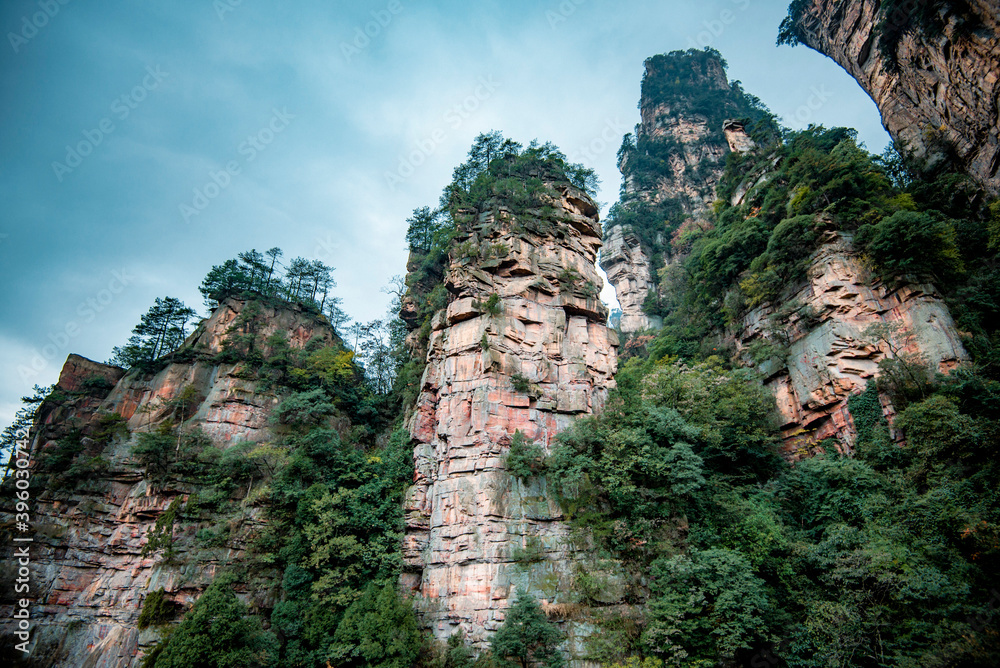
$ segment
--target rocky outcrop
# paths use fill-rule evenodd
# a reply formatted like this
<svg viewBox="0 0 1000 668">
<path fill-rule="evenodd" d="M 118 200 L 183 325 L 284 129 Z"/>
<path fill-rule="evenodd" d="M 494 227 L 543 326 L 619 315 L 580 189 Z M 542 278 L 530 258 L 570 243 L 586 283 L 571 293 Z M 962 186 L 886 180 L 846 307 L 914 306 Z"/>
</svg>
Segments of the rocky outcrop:
<svg viewBox="0 0 1000 668">
<path fill-rule="evenodd" d="M 898 68 L 887 62 L 878 48 L 879 0 L 811 0 L 796 19 L 797 32 L 806 44 L 833 59 L 854 77 L 875 102 L 881 112 L 883 124 L 893 138 L 928 169 L 952 159 L 993 196 L 1000 195 L 1000 16 L 994 0 L 971 0 L 967 4 L 975 16 L 970 24 L 946 13 L 941 34 L 934 34 L 913 25 L 903 31 L 895 51 Z M 899 3 L 899 9 L 886 17 L 890 30 L 906 27 L 910 3 Z"/>
<path fill-rule="evenodd" d="M 30 451 L 36 476 L 40 457 L 60 446 L 60 439 L 79 438 L 85 455 L 102 457 L 104 465 L 72 485 L 72 492 L 43 487 L 34 492 L 31 525 L 33 531 L 31 585 L 33 631 L 30 666 L 129 668 L 139 665 L 143 653 L 159 640 L 158 630 L 138 631 L 137 620 L 147 594 L 162 587 L 180 610 L 190 606 L 222 566 L 238 561 L 262 526 L 262 510 L 247 499 L 250 489 L 240 488 L 233 499 L 222 500 L 236 509 L 228 512 L 198 510 L 189 503 L 193 494 L 206 492 L 197 484 L 172 476 L 160 481 L 147 478 L 132 454 L 139 433 L 152 431 L 166 421 L 182 421 L 184 432 L 201 431 L 217 449 L 271 438 L 267 417 L 282 396 L 248 378 L 239 365 L 214 361 L 235 321 L 247 310 L 247 302 L 230 299 L 216 310 L 156 372 L 125 371 L 70 355 L 51 399 L 42 405 L 31 435 Z M 316 316 L 290 308 L 262 307 L 257 317 L 260 341 L 276 331 L 285 334 L 294 349 L 317 337 L 329 344 L 335 339 L 332 329 Z M 142 555 L 148 531 L 175 500 L 184 505 L 173 529 L 175 556 L 168 562 L 159 554 Z M 111 414 L 127 419 L 127 428 L 102 441 L 98 432 Z M 2 600 L 0 634 L 10 631 L 11 600 Z M 218 529 L 222 524 L 225 538 L 211 541 L 195 539 L 199 531 Z M 178 406 L 176 400 L 187 387 L 191 406 Z M 273 601 L 251 600 L 251 605 L 270 607 Z"/>
<path fill-rule="evenodd" d="M 678 52 L 646 60 L 640 105 L 640 123 L 636 126 L 634 138 L 627 138 L 620 155 L 619 168 L 623 176 L 622 204 L 653 207 L 673 200 L 688 226 L 708 227 L 707 213 L 715 199 L 715 189 L 722 175 L 728 142 L 744 147 L 753 145 L 739 121 L 728 120 L 731 129 L 724 131 L 721 122 L 705 114 L 705 110 L 692 102 L 696 96 L 714 93 L 727 98 L 734 97 L 722 60 L 716 54 L 697 59 L 687 53 Z M 663 323 L 660 318 L 646 314 L 642 308 L 650 291 L 657 288 L 656 270 L 676 260 L 670 242 L 676 231 L 667 220 L 661 220 L 662 229 L 650 238 L 640 240 L 634 229 L 612 218 L 606 225 L 604 246 L 601 253 L 600 263 L 616 293 L 622 312 L 620 330 L 628 332 L 657 328 Z M 657 171 L 643 167 L 643 156 L 651 153 L 667 155 L 666 163 Z"/>
<path fill-rule="evenodd" d="M 453 245 L 445 281 L 450 297 L 449 306 L 434 316 L 421 391 L 408 426 L 415 441 L 415 481 L 406 499 L 405 572 L 402 580 L 415 592 L 420 616 L 437 638 L 446 638 L 460 628 L 480 648 L 501 623 L 517 589 L 528 589 L 548 606 L 564 603 L 572 594 L 573 563 L 568 532 L 560 507 L 543 478 L 515 479 L 505 469 L 504 458 L 517 431 L 547 451 L 554 437 L 576 418 L 598 412 L 615 381 L 617 337 L 604 325 L 608 312 L 597 296 L 598 276 L 594 263 L 601 242 L 597 207 L 584 192 L 562 184 L 547 216 L 542 209 L 519 213 L 500 207 L 464 224 Z"/>
<path fill-rule="evenodd" d="M 909 283 L 888 286 L 864 269 L 848 234 L 828 233 L 822 245 L 811 258 L 807 281 L 778 307 L 758 307 L 746 315 L 734 337 L 736 346 L 748 363 L 752 356 L 767 357 L 758 367 L 768 388 L 774 393 L 782 422 L 786 456 L 794 459 L 810 453 L 814 445 L 827 438 L 836 439 L 842 452 L 851 454 L 856 432 L 847 405 L 848 398 L 863 391 L 878 372 L 878 363 L 893 353 L 911 355 L 927 364 L 931 370 L 946 372 L 969 358 L 951 316 L 933 285 Z M 894 414 L 892 405 L 883 397 L 883 410 L 890 422 Z M 873 336 L 872 326 L 882 323 L 889 325 L 880 337 Z"/>
<path fill-rule="evenodd" d="M 633 332 L 657 328 L 662 325 L 662 319 L 645 313 L 642 308 L 643 304 L 654 285 L 650 273 L 650 262 L 643 249 L 639 238 L 630 230 L 626 231 L 620 224 L 607 230 L 600 256 L 601 267 L 606 273 L 610 284 L 615 288 L 616 296 L 622 312 L 618 327 L 624 332 Z"/>
<path fill-rule="evenodd" d="M 723 132 L 731 152 L 739 154 L 747 152 L 756 148 L 756 143 L 751 139 L 746 131 L 745 125 L 742 121 L 733 119 L 726 119 L 723 124 Z"/>
</svg>

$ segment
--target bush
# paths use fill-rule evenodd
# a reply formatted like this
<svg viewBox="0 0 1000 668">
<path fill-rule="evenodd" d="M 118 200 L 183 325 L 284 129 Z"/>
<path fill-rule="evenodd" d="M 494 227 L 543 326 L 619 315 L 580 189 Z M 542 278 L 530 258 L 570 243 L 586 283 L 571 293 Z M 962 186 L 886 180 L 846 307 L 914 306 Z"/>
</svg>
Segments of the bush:
<svg viewBox="0 0 1000 668">
<path fill-rule="evenodd" d="M 103 396 L 115 386 L 105 377 L 98 374 L 94 374 L 84 379 L 81 383 L 81 388 L 85 393 Z"/>
<path fill-rule="evenodd" d="M 515 391 L 519 393 L 526 394 L 530 392 L 531 388 L 530 379 L 520 373 L 514 373 L 511 377 L 511 382 Z"/>
<path fill-rule="evenodd" d="M 520 430 L 516 430 L 513 436 L 510 448 L 504 459 L 504 465 L 508 472 L 515 477 L 525 479 L 543 474 L 545 467 L 545 455 L 541 447 L 532 441 L 526 439 Z"/>
<path fill-rule="evenodd" d="M 907 275 L 930 277 L 939 280 L 952 278 L 963 271 L 963 263 L 956 242 L 956 233 L 954 224 L 938 215 L 908 211 L 897 211 L 874 225 L 860 229 L 856 238 L 858 245 L 865 249 L 885 278 Z"/>
<path fill-rule="evenodd" d="M 263 631 L 257 618 L 247 616 L 247 608 L 236 596 L 233 590 L 236 580 L 232 575 L 224 574 L 217 577 L 185 616 L 173 634 L 163 641 L 150 668 L 190 668 L 194 666 L 209 668 L 261 668 L 275 666 L 278 656 L 278 642 L 272 633 Z"/>
<path fill-rule="evenodd" d="M 270 418 L 271 424 L 281 424 L 296 427 L 306 427 L 318 425 L 333 415 L 335 408 L 325 391 L 321 389 L 316 389 L 308 391 L 297 393 L 282 401 L 274 410 Z"/>
<path fill-rule="evenodd" d="M 141 630 L 151 626 L 160 626 L 172 620 L 175 614 L 176 609 L 174 603 L 167 598 L 165 590 L 161 588 L 147 594 L 139 617 L 137 623 L 138 628 Z"/>
</svg>

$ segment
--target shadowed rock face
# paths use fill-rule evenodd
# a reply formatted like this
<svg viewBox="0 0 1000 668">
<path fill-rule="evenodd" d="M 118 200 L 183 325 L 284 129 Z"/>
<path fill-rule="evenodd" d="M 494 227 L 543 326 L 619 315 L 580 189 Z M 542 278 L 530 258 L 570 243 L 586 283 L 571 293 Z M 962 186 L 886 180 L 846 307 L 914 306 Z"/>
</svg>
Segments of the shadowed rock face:
<svg viewBox="0 0 1000 668">
<path fill-rule="evenodd" d="M 408 426 L 415 441 L 415 482 L 406 499 L 405 583 L 415 591 L 420 616 L 438 638 L 447 638 L 460 627 L 480 647 L 500 625 L 517 589 L 528 589 L 546 604 L 557 604 L 570 595 L 573 566 L 567 532 L 559 505 L 542 478 L 520 481 L 505 472 L 504 459 L 516 430 L 548 451 L 553 437 L 581 416 L 599 411 L 615 381 L 617 338 L 605 325 L 606 310 L 595 292 L 600 280 L 593 263 L 601 242 L 596 206 L 585 193 L 563 184 L 553 205 L 556 213 L 540 219 L 504 210 L 486 213 L 466 225 L 454 243 L 445 282 L 451 296 L 448 307 L 434 315 L 421 392 Z M 474 248 L 477 257 L 463 256 Z"/>
<path fill-rule="evenodd" d="M 931 36 L 920 30 L 909 30 L 902 35 L 897 48 L 898 71 L 892 71 L 880 53 L 874 33 L 879 5 L 877 0 L 815 0 L 805 8 L 797 23 L 808 46 L 832 58 L 853 76 L 877 104 L 886 131 L 921 163 L 932 169 L 950 157 L 993 196 L 1000 195 L 1000 117 L 997 110 L 1000 97 L 1000 17 L 995 0 L 970 0 L 969 5 L 982 24 L 972 32 L 956 30 L 956 20 L 950 19 L 941 35 Z"/>
<path fill-rule="evenodd" d="M 946 372 L 968 359 L 952 317 L 933 285 L 904 284 L 897 287 L 884 284 L 864 269 L 848 235 L 830 233 L 812 259 L 806 283 L 776 309 L 762 306 L 748 313 L 735 337 L 735 345 L 746 356 L 753 342 L 767 340 L 780 346 L 782 352 L 759 366 L 768 388 L 775 394 L 785 440 L 785 455 L 792 460 L 810 453 L 813 445 L 827 438 L 836 438 L 843 453 L 851 453 L 856 431 L 848 410 L 848 397 L 863 391 L 878 369 L 878 363 L 890 354 L 889 343 L 874 341 L 863 334 L 867 327 L 880 323 L 894 323 L 899 327 L 891 342 L 899 351 L 920 356 L 932 370 Z M 887 399 L 882 398 L 884 415 L 891 421 L 895 413 Z"/>
<path fill-rule="evenodd" d="M 220 450 L 242 441 L 264 441 L 272 437 L 268 425 L 269 412 L 284 397 L 241 377 L 237 365 L 215 363 L 210 356 L 220 351 L 230 326 L 247 304 L 233 299 L 220 306 L 188 339 L 180 352 L 194 352 L 154 373 L 128 372 L 71 354 L 56 386 L 58 398 L 43 404 L 31 436 L 33 467 L 39 455 L 75 429 L 80 429 L 88 455 L 105 458 L 109 466 L 91 479 L 77 482 L 72 493 L 42 488 L 33 493 L 31 596 L 38 604 L 33 609 L 32 666 L 134 668 L 159 637 L 158 630 L 137 630 L 137 620 L 147 594 L 162 587 L 173 602 L 189 608 L 225 564 L 240 560 L 263 521 L 263 509 L 247 505 L 233 521 L 229 539 L 221 547 L 203 548 L 193 539 L 199 529 L 211 524 L 192 518 L 178 519 L 173 530 L 177 555 L 173 564 L 164 563 L 161 556 L 141 556 L 150 529 L 176 498 L 184 502 L 200 487 L 172 478 L 153 485 L 131 455 L 137 433 L 154 430 L 161 422 L 178 417 L 168 403 L 190 385 L 197 390 L 197 403 L 186 416 L 185 429 L 200 428 Z M 292 308 L 262 308 L 263 338 L 279 330 L 295 349 L 316 337 L 332 343 L 335 335 L 327 324 Z M 100 416 L 113 413 L 128 419 L 129 437 L 117 436 L 99 451 L 90 452 Z M 11 602 L 5 599 L 0 606 L 0 634 L 10 631 Z M 271 606 L 274 602 L 251 600 L 251 605 Z M 93 382 L 95 376 L 108 380 L 103 388 Z M 240 499 L 250 490 L 240 489 Z"/>
</svg>

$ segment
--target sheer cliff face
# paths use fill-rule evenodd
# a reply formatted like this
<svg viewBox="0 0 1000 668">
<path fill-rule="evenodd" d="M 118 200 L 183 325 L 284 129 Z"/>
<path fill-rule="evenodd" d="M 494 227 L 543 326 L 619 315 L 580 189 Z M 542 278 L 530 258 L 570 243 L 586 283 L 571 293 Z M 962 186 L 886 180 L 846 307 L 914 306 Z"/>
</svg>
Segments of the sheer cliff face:
<svg viewBox="0 0 1000 668">
<path fill-rule="evenodd" d="M 635 128 L 634 149 L 621 152 L 619 167 L 623 176 L 622 203 L 633 202 L 653 207 L 673 200 L 677 206 L 675 216 L 690 218 L 688 225 L 708 226 L 706 214 L 715 199 L 715 188 L 723 172 L 725 155 L 731 150 L 746 150 L 753 145 L 741 124 L 735 122 L 724 132 L 722 122 L 706 115 L 695 100 L 706 93 L 736 99 L 727 79 L 723 61 L 715 55 L 695 61 L 689 55 L 671 55 L 647 59 L 640 108 L 641 121 Z M 643 305 L 651 289 L 656 287 L 654 271 L 673 260 L 669 243 L 673 232 L 668 221 L 660 219 L 658 231 L 647 239 L 641 239 L 631 225 L 610 221 L 606 226 L 600 263 L 615 291 L 622 311 L 620 330 L 629 332 L 660 327 L 661 318 L 644 313 Z M 647 164 L 649 154 L 666 155 L 664 162 L 653 171 Z M 683 88 L 678 88 L 676 81 L 683 81 Z"/>
<path fill-rule="evenodd" d="M 243 377 L 239 365 L 214 363 L 211 354 L 219 352 L 230 326 L 246 305 L 232 299 L 217 309 L 189 338 L 178 357 L 156 373 L 129 372 L 71 355 L 56 386 L 56 399 L 44 403 L 32 433 L 31 456 L 36 469 L 40 457 L 78 429 L 85 456 L 104 458 L 106 467 L 72 485 L 73 493 L 47 488 L 34 494 L 31 597 L 39 603 L 33 610 L 32 666 L 87 666 L 98 668 L 129 668 L 140 665 L 142 654 L 160 639 L 156 630 L 138 631 L 137 621 L 147 594 L 162 587 L 172 602 L 189 608 L 223 565 L 239 560 L 262 523 L 262 509 L 247 503 L 232 520 L 227 541 L 211 548 L 195 540 L 197 530 L 214 525 L 219 517 L 214 512 L 189 510 L 178 516 L 173 529 L 175 558 L 168 564 L 161 555 L 141 555 L 149 530 L 175 499 L 185 503 L 200 487 L 172 477 L 156 482 L 147 478 L 131 453 L 139 433 L 152 431 L 164 422 L 181 418 L 170 402 L 191 386 L 196 395 L 185 415 L 184 431 L 198 429 L 210 438 L 212 447 L 223 449 L 239 442 L 269 440 L 269 413 L 282 397 Z M 282 331 L 295 349 L 316 336 L 331 343 L 333 330 L 307 315 L 288 309 L 263 308 L 261 314 L 264 332 Z M 127 420 L 128 432 L 121 431 L 106 442 L 98 436 L 101 415 L 117 414 Z M 103 390 L 88 390 L 96 376 L 108 381 Z M 244 487 L 238 491 L 237 503 L 251 491 Z"/>
<path fill-rule="evenodd" d="M 880 3 L 876 0 L 853 0 L 849 1 L 813 0 L 798 18 L 797 25 L 807 45 L 832 58 L 855 78 L 877 104 L 887 131 L 923 164 L 932 168 L 953 155 L 957 163 L 993 196 L 1000 195 L 1000 117 L 997 110 L 1000 97 L 1000 17 L 994 0 L 972 0 L 968 3 L 981 24 L 973 31 L 957 30 L 954 18 L 949 19 L 941 35 L 930 35 L 919 29 L 908 30 L 901 36 L 896 53 L 899 66 L 897 72 L 889 67 L 878 48 L 878 37 L 875 33 Z M 889 23 L 900 21 L 890 13 Z M 901 3 L 903 9 L 909 8 L 909 3 Z"/>
<path fill-rule="evenodd" d="M 553 437 L 578 417 L 599 411 L 615 381 L 617 338 L 604 324 L 607 314 L 596 293 L 600 280 L 593 263 L 601 243 L 597 207 L 582 191 L 562 185 L 552 215 L 524 216 L 500 208 L 467 224 L 454 243 L 445 282 L 450 294 L 449 306 L 434 316 L 420 395 L 408 427 L 415 441 L 415 483 L 406 497 L 405 583 L 416 592 L 419 614 L 437 637 L 446 638 L 460 628 L 480 647 L 500 625 L 517 589 L 528 589 L 545 604 L 559 604 L 571 591 L 572 565 L 567 529 L 559 505 L 541 477 L 521 481 L 507 473 L 503 461 L 517 430 L 548 452 Z"/>
<path fill-rule="evenodd" d="M 892 353 L 912 355 L 926 363 L 931 370 L 947 372 L 968 358 L 951 315 L 933 286 L 910 284 L 889 287 L 869 274 L 846 234 L 828 233 L 821 247 L 812 255 L 807 282 L 777 308 L 760 307 L 748 313 L 735 333 L 735 345 L 746 359 L 753 344 L 766 342 L 775 347 L 775 355 L 758 366 L 766 386 L 774 393 L 781 421 L 786 456 L 792 460 L 812 453 L 813 446 L 826 438 L 836 439 L 843 454 L 852 454 L 856 431 L 848 409 L 848 397 L 862 392 L 878 371 L 878 363 Z M 888 324 L 886 337 L 874 337 L 869 327 Z M 891 421 L 895 412 L 886 398 L 882 397 L 883 413 Z"/>
</svg>

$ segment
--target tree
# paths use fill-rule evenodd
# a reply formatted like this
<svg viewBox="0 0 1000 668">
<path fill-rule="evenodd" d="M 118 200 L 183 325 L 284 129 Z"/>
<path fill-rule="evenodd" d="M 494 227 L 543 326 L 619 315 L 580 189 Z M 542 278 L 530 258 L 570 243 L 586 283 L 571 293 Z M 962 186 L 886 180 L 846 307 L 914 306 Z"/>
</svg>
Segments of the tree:
<svg viewBox="0 0 1000 668">
<path fill-rule="evenodd" d="M 516 661 L 522 668 L 527 668 L 534 663 L 540 663 L 546 667 L 555 668 L 564 665 L 563 657 L 556 648 L 562 640 L 562 636 L 555 626 L 549 622 L 535 599 L 529 594 L 519 590 L 517 597 L 512 607 L 508 609 L 503 625 L 498 629 L 491 642 L 491 649 L 494 655 L 504 662 Z"/>
<path fill-rule="evenodd" d="M 271 249 L 267 250 L 265 254 L 269 257 L 271 261 L 268 268 L 268 272 L 265 284 L 265 292 L 269 290 L 271 283 L 271 279 L 274 273 L 275 266 L 279 257 L 283 256 L 283 251 L 277 247 L 272 247 Z"/>
<path fill-rule="evenodd" d="M 425 253 L 432 248 L 435 232 L 438 228 L 441 217 L 441 212 L 437 210 L 431 210 L 430 207 L 424 206 L 413 210 L 411 217 L 406 220 L 408 227 L 406 235 L 406 240 L 411 251 Z"/>
<path fill-rule="evenodd" d="M 276 665 L 279 643 L 272 633 L 262 631 L 258 618 L 248 617 L 246 605 L 239 600 L 233 590 L 236 580 L 232 575 L 224 574 L 217 577 L 195 603 L 174 632 L 155 649 L 148 665 L 152 668 L 259 668 Z"/>
<path fill-rule="evenodd" d="M 6 465 L 2 478 L 5 479 L 13 469 L 14 458 L 13 456 L 17 443 L 28 439 L 30 430 L 40 405 L 52 391 L 55 386 L 41 387 L 36 384 L 33 389 L 33 395 L 21 398 L 22 406 L 15 414 L 14 421 L 4 429 L 0 437 L 0 457 Z"/>
<path fill-rule="evenodd" d="M 303 283 L 308 284 L 314 270 L 312 263 L 307 259 L 300 257 L 296 257 L 291 260 L 286 270 L 287 289 L 286 294 L 286 298 L 291 301 L 301 300 Z"/>
<path fill-rule="evenodd" d="M 343 310 L 342 306 L 343 302 L 342 298 L 336 297 L 326 299 L 326 312 L 332 326 L 338 334 L 345 332 L 348 324 L 352 318 Z"/>
<path fill-rule="evenodd" d="M 742 553 L 724 549 L 692 550 L 688 553 L 655 559 L 649 570 L 651 578 L 648 622 L 642 638 L 655 653 L 679 662 L 686 658 L 732 661 L 737 651 L 751 648 L 766 636 L 766 618 L 770 607 L 764 582 L 753 573 L 752 566 Z"/>
<path fill-rule="evenodd" d="M 249 278 L 237 260 L 231 259 L 220 265 L 213 266 L 203 281 L 199 289 L 205 299 L 206 306 L 213 308 L 231 295 L 238 294 L 250 288 Z"/>
<path fill-rule="evenodd" d="M 395 583 L 391 582 L 380 588 L 373 583 L 369 584 L 362 596 L 348 607 L 334 635 L 334 661 L 336 665 L 378 668 L 408 668 L 415 664 L 422 641 L 411 602 L 398 596 Z"/>
<path fill-rule="evenodd" d="M 238 257 L 245 272 L 249 273 L 249 284 L 252 289 L 263 289 L 262 283 L 267 267 L 264 256 L 253 248 L 252 250 L 240 253 Z"/>
<path fill-rule="evenodd" d="M 114 348 L 109 363 L 127 368 L 134 366 L 139 363 L 152 361 L 179 348 L 186 336 L 186 324 L 195 314 L 194 310 L 184 305 L 180 300 L 169 296 L 164 298 L 157 298 L 153 306 L 141 317 L 140 322 L 133 330 L 133 335 L 124 346 Z"/>
</svg>

